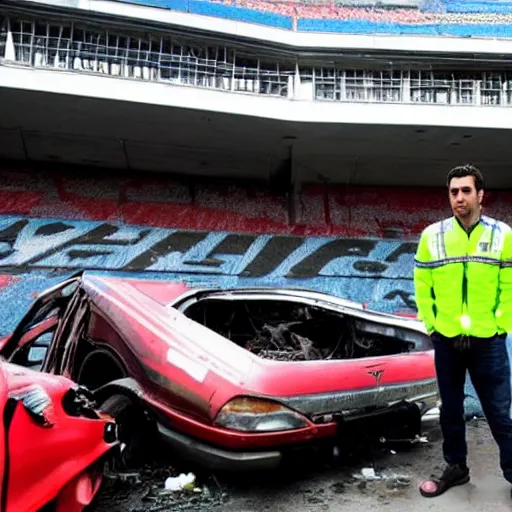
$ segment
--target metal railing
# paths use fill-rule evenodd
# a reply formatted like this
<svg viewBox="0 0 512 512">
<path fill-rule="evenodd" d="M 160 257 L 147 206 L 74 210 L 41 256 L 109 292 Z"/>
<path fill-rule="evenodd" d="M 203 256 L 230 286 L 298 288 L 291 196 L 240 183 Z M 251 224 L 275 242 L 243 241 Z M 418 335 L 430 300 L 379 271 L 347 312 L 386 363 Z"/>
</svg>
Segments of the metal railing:
<svg viewBox="0 0 512 512">
<path fill-rule="evenodd" d="M 182 38 L 154 34 L 111 31 L 106 27 L 4 17 L 0 19 L 0 60 L 38 68 L 56 69 L 142 81 L 166 83 L 304 100 L 354 102 L 512 106 L 512 72 L 494 72 L 450 73 L 431 71 L 377 70 L 351 70 L 332 67 L 304 67 L 299 60 L 281 61 L 256 55 L 228 46 L 195 44 Z"/>
<path fill-rule="evenodd" d="M 487 105 L 508 106 L 512 105 L 512 74 L 505 71 L 501 73 L 492 73 L 484 72 L 471 74 L 456 72 L 452 73 L 429 71 L 353 71 L 316 68 L 313 73 L 305 72 L 302 76 L 311 82 L 315 93 L 315 99 L 320 100 L 364 102 L 419 103 L 453 105 Z"/>
<path fill-rule="evenodd" d="M 0 36 L 0 47 L 6 60 L 35 67 L 42 67 L 100 74 L 132 79 L 163 82 L 279 96 L 287 96 L 290 80 L 296 68 L 277 62 L 265 63 L 260 59 L 238 53 L 236 49 L 223 46 L 197 46 L 169 37 L 121 34 L 98 28 L 75 25 L 55 24 L 38 21 L 9 19 L 5 18 Z"/>
</svg>

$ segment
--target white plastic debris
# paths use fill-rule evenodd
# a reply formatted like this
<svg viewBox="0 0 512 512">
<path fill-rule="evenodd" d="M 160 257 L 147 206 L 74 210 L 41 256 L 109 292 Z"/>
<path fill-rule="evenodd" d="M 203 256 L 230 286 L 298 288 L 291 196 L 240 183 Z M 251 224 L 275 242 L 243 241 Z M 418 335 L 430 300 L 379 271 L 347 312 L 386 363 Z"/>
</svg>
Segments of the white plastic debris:
<svg viewBox="0 0 512 512">
<path fill-rule="evenodd" d="M 377 479 L 380 477 L 377 477 L 375 472 L 374 468 L 369 467 L 367 468 L 362 468 L 361 473 L 361 474 L 364 479 L 371 480 Z"/>
<path fill-rule="evenodd" d="M 182 490 L 186 488 L 191 488 L 193 489 L 196 477 L 193 473 L 185 474 L 183 473 L 176 477 L 170 477 L 166 479 L 165 484 L 165 489 L 169 491 L 178 491 Z"/>
<path fill-rule="evenodd" d="M 393 450 L 390 450 L 390 453 L 393 455 L 395 455 L 397 452 Z"/>
</svg>

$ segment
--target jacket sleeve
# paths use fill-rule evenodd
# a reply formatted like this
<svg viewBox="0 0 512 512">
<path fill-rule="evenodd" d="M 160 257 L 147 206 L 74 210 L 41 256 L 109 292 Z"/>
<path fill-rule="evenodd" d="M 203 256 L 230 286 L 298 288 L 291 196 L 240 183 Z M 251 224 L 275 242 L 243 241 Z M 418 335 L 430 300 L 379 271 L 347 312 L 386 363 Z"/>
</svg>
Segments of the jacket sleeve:
<svg viewBox="0 0 512 512">
<path fill-rule="evenodd" d="M 496 311 L 496 320 L 498 328 L 503 332 L 509 333 L 512 332 L 512 230 L 506 232 L 503 249 L 501 265 L 499 276 L 498 305 Z"/>
<path fill-rule="evenodd" d="M 415 300 L 418 310 L 418 319 L 422 320 L 429 335 L 434 329 L 435 318 L 434 307 L 432 269 L 423 265 L 430 262 L 431 258 L 427 237 L 424 232 L 421 236 L 416 253 L 414 271 Z"/>
</svg>

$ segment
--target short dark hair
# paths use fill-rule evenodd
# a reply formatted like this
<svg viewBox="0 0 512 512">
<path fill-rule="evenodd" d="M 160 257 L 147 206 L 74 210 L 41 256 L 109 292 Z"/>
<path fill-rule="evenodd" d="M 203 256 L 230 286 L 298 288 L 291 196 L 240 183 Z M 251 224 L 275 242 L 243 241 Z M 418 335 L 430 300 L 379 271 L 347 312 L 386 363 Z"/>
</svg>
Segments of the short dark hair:
<svg viewBox="0 0 512 512">
<path fill-rule="evenodd" d="M 477 191 L 484 189 L 484 181 L 483 176 L 481 172 L 477 167 L 470 164 L 465 164 L 452 168 L 449 172 L 446 179 L 446 184 L 448 187 L 452 178 L 459 178 L 468 176 L 472 176 L 474 179 L 475 187 Z"/>
</svg>

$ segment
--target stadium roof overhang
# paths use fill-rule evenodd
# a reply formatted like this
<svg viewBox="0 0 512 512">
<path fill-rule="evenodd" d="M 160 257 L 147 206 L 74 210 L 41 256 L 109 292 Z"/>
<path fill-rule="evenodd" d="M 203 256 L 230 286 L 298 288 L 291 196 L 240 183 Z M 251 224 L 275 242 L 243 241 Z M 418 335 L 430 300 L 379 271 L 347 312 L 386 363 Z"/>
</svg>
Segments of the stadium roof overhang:
<svg viewBox="0 0 512 512">
<path fill-rule="evenodd" d="M 512 186 L 510 130 L 512 122 L 506 108 L 409 105 L 338 104 L 327 102 L 302 102 L 187 87 L 133 82 L 118 79 L 0 66 L 0 81 L 6 85 L 6 69 L 24 73 L 24 87 L 5 87 L 1 89 L 2 111 L 0 118 L 0 158 L 99 166 L 108 168 L 244 178 L 374 184 L 417 185 L 440 185 L 448 167 L 463 162 L 477 163 L 485 168 L 490 188 Z M 115 88 L 117 99 L 109 98 L 109 87 Z M 53 92 L 44 88 L 49 75 Z M 305 112 L 312 117 L 307 123 L 300 117 Z M 229 104 L 235 111 L 230 114 L 222 111 Z M 165 95 L 167 103 L 159 100 L 161 94 Z"/>
<path fill-rule="evenodd" d="M 441 183 L 448 167 L 463 162 L 473 162 L 484 166 L 490 187 L 512 187 L 509 163 L 512 159 L 510 107 L 351 103 L 320 101 L 304 101 L 191 87 L 61 71 L 0 65 L 0 93 L 2 108 L 0 119 L 0 158 L 98 166 L 116 169 L 154 171 L 242 178 L 271 179 L 277 182 L 312 181 L 373 184 L 434 185 Z M 297 33 L 223 20 L 107 1 L 46 0 L 42 2 L 6 1 L 2 5 L 19 12 L 35 12 L 40 9 L 50 16 L 102 21 L 117 26 L 169 30 L 218 43 L 223 42 L 256 48 L 262 53 L 300 56 L 304 63 L 310 58 L 319 63 L 342 59 L 357 66 L 380 62 L 397 66 L 402 62 L 410 69 L 415 63 L 444 65 L 451 70 L 464 65 L 465 59 L 475 68 L 489 69 L 495 60 L 503 70 L 512 64 L 503 57 L 512 51 L 512 41 L 470 40 L 443 38 L 398 38 L 318 34 L 302 34 L 298 44 Z M 403 49 L 406 39 L 409 51 Z"/>
</svg>

